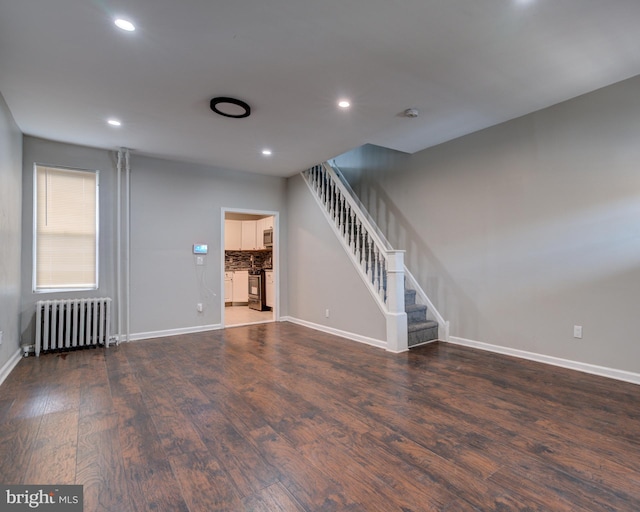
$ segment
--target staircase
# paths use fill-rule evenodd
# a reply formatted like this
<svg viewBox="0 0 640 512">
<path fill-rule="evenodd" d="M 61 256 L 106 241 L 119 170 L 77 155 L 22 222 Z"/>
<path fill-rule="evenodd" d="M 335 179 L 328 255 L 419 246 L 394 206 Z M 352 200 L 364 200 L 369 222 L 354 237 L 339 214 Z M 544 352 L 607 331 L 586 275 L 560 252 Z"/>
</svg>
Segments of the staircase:
<svg viewBox="0 0 640 512">
<path fill-rule="evenodd" d="M 404 264 L 404 251 L 393 249 L 338 169 L 324 162 L 301 173 L 305 181 L 337 236 L 387 320 L 387 350 L 397 352 L 438 339 L 448 340 L 448 324 L 437 311 L 429 299 Z"/>
<path fill-rule="evenodd" d="M 405 311 L 407 315 L 408 329 L 408 348 L 436 340 L 438 339 L 438 328 L 439 326 L 437 321 L 427 319 L 427 306 L 425 305 L 416 303 L 416 290 L 407 288 L 405 282 Z"/>
</svg>

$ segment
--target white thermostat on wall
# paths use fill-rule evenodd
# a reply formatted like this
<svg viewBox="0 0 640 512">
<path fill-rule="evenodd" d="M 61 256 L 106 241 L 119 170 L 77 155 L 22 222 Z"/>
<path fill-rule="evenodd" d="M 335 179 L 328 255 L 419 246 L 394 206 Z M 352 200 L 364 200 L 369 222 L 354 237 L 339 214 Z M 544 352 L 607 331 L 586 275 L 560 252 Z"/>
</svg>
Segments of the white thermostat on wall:
<svg viewBox="0 0 640 512">
<path fill-rule="evenodd" d="M 193 253 L 196 254 L 207 254 L 208 250 L 208 248 L 207 244 L 194 244 L 193 247 Z"/>
</svg>

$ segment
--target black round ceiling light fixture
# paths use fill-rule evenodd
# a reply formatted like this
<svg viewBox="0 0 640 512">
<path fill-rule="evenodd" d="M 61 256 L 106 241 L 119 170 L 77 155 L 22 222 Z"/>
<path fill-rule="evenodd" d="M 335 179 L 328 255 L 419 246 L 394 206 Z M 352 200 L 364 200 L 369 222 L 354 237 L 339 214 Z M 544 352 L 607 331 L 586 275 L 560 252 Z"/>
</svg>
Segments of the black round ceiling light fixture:
<svg viewBox="0 0 640 512">
<path fill-rule="evenodd" d="M 226 97 L 215 97 L 210 100 L 210 107 L 212 111 L 224 117 L 237 118 L 243 118 L 248 117 L 251 113 L 251 107 L 245 102 L 236 98 Z"/>
</svg>

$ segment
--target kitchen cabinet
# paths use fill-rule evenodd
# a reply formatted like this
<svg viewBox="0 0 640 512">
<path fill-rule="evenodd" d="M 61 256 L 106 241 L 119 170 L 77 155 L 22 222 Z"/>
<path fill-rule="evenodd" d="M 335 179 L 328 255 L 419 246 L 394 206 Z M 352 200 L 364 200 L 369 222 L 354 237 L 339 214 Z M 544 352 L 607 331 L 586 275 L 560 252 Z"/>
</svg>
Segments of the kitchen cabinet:
<svg viewBox="0 0 640 512">
<path fill-rule="evenodd" d="M 248 304 L 248 271 L 234 271 L 233 274 L 232 297 L 232 303 L 241 303 Z"/>
<path fill-rule="evenodd" d="M 250 220 L 246 221 L 241 221 L 241 250 L 253 250 L 257 249 L 256 230 L 256 221 Z"/>
<path fill-rule="evenodd" d="M 260 249 L 265 249 L 263 242 L 264 223 L 264 219 L 260 219 L 256 221 L 256 239 L 257 247 Z"/>
<path fill-rule="evenodd" d="M 225 250 L 242 250 L 242 221 L 236 220 L 225 220 Z"/>
<path fill-rule="evenodd" d="M 275 307 L 275 290 L 274 271 L 265 271 L 265 285 L 266 305 L 274 310 Z"/>
<path fill-rule="evenodd" d="M 225 304 L 231 304 L 233 301 L 233 272 L 225 272 L 224 277 L 224 298 Z"/>
</svg>

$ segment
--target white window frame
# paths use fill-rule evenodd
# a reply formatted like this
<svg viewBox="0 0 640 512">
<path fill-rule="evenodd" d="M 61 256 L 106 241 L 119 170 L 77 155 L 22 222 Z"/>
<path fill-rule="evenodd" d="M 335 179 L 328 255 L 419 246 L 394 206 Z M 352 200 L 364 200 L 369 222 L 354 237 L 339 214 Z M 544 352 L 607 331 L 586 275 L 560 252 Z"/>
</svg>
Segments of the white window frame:
<svg viewBox="0 0 640 512">
<path fill-rule="evenodd" d="M 57 165 L 44 164 L 36 162 L 33 167 L 33 222 L 32 245 L 32 291 L 37 294 L 97 290 L 99 287 L 99 272 L 100 266 L 99 262 L 100 218 L 100 208 L 99 204 L 100 190 L 100 171 L 96 169 L 75 168 Z M 96 210 L 95 267 L 95 286 L 81 287 L 37 288 L 37 258 L 38 228 L 37 224 L 38 220 L 38 185 L 37 181 L 38 167 L 46 167 L 58 170 L 72 172 L 77 172 L 94 173 L 96 177 L 95 204 Z"/>
</svg>

